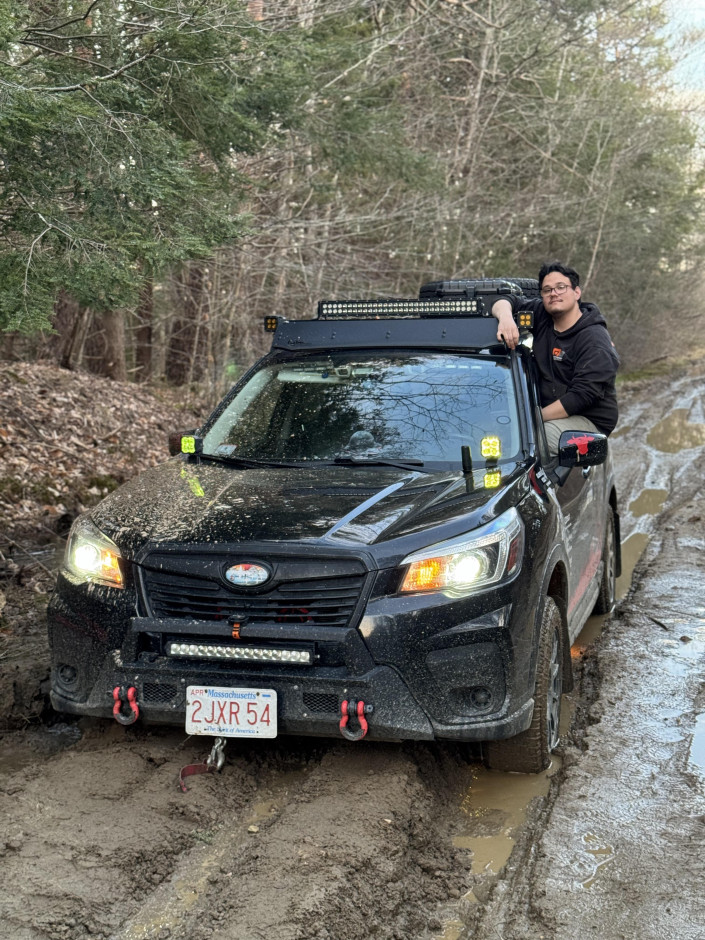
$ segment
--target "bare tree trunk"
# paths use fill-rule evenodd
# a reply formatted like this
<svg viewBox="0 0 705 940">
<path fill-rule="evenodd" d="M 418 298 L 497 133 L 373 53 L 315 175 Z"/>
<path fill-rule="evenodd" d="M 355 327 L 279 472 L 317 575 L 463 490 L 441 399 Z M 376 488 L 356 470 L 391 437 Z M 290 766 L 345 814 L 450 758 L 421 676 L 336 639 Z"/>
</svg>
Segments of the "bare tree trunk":
<svg viewBox="0 0 705 940">
<path fill-rule="evenodd" d="M 137 322 L 134 337 L 135 361 L 135 381 L 141 383 L 149 381 L 152 375 L 153 312 L 154 305 L 153 294 L 153 282 L 151 278 L 146 280 L 141 292 L 137 309 L 135 314 Z"/>
<path fill-rule="evenodd" d="M 72 370 L 77 368 L 80 364 L 87 333 L 92 319 L 92 312 L 89 308 L 80 306 L 69 298 L 65 298 L 66 303 L 62 305 L 59 315 L 68 328 L 58 350 L 58 360 L 61 367 Z M 73 309 L 73 319 L 69 318 Z M 59 324 L 55 327 L 59 330 Z"/>
<path fill-rule="evenodd" d="M 125 318 L 123 310 L 112 310 L 104 313 L 101 318 L 104 330 L 105 344 L 105 350 L 102 365 L 102 374 L 116 381 L 127 382 L 127 374 L 125 348 Z"/>
<path fill-rule="evenodd" d="M 596 267 L 598 254 L 603 236 L 607 214 L 611 206 L 612 198 L 612 191 L 616 175 L 617 165 L 617 157 L 612 160 L 610 167 L 610 171 L 606 189 L 603 198 L 598 227 L 593 242 L 591 256 L 589 266 L 586 274 L 583 280 L 583 290 L 586 291 L 594 274 Z"/>
<path fill-rule="evenodd" d="M 81 357 L 83 365 L 94 374 L 103 376 L 119 381 L 127 381 L 127 374 L 125 350 L 125 319 L 123 310 L 111 310 L 99 315 L 92 315 L 92 326 L 87 332 Z"/>
<path fill-rule="evenodd" d="M 5 333 L 0 342 L 0 349 L 1 347 L 0 359 L 7 361 L 15 361 L 15 342 L 17 337 L 17 333 Z"/>
<path fill-rule="evenodd" d="M 179 386 L 202 379 L 204 371 L 204 353 L 207 347 L 208 313 L 208 299 L 205 272 L 202 266 L 194 263 L 189 266 L 185 278 L 183 276 L 177 285 L 181 301 L 181 315 L 177 317 L 173 323 L 168 346 L 165 372 L 167 379 L 171 384 Z"/>
</svg>

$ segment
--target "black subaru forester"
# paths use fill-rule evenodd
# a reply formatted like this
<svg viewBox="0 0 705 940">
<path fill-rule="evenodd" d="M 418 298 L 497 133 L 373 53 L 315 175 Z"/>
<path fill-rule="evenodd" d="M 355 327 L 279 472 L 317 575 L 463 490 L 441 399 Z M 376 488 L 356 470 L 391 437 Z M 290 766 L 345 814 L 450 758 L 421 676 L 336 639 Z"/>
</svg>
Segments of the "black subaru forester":
<svg viewBox="0 0 705 940">
<path fill-rule="evenodd" d="M 513 351 L 498 343 L 491 305 L 499 295 L 534 289 L 531 282 L 505 279 L 428 284 L 418 300 L 320 302 L 316 320 L 267 319 L 273 347 L 236 385 L 197 432 L 178 436 L 178 455 L 120 488 L 74 524 L 49 613 L 53 707 L 65 713 L 184 724 L 187 732 L 222 737 L 272 737 L 283 734 L 479 742 L 490 767 L 536 773 L 547 766 L 558 740 L 561 694 L 572 686 L 570 646 L 590 613 L 611 610 L 620 561 L 616 492 L 604 435 L 566 432 L 557 459 L 547 454 L 528 321 L 520 321 L 522 343 Z"/>
</svg>

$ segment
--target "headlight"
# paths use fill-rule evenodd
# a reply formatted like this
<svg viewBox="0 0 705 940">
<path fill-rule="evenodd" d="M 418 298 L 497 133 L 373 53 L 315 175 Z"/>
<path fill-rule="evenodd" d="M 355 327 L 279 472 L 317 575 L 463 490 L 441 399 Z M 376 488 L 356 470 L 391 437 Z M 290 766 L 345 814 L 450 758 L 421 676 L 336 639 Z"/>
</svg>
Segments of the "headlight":
<svg viewBox="0 0 705 940">
<path fill-rule="evenodd" d="M 490 523 L 467 535 L 431 546 L 423 551 L 407 556 L 401 564 L 409 566 L 400 590 L 405 593 L 438 591 L 457 596 L 467 594 L 499 582 L 517 573 L 520 569 L 523 552 L 524 530 L 523 523 L 516 509 L 512 508 Z"/>
<path fill-rule="evenodd" d="M 69 535 L 64 562 L 66 569 L 72 574 L 80 579 L 122 588 L 124 580 L 121 564 L 121 555 L 117 546 L 106 536 L 86 517 L 81 517 L 74 522 Z"/>
</svg>

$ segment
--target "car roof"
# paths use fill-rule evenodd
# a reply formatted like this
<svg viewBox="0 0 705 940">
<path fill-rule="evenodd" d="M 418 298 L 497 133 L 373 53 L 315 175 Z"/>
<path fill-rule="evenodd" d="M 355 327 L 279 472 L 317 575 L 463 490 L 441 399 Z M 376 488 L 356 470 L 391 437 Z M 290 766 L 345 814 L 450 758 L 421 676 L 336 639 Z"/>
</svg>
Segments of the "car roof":
<svg viewBox="0 0 705 940">
<path fill-rule="evenodd" d="M 272 340 L 272 350 L 298 351 L 324 349 L 375 348 L 454 348 L 459 351 L 488 350 L 492 347 L 495 354 L 504 352 L 504 347 L 497 344 L 497 322 L 493 317 L 449 318 L 434 317 L 427 319 L 383 319 L 309 320 L 290 321 L 279 319 Z"/>
</svg>

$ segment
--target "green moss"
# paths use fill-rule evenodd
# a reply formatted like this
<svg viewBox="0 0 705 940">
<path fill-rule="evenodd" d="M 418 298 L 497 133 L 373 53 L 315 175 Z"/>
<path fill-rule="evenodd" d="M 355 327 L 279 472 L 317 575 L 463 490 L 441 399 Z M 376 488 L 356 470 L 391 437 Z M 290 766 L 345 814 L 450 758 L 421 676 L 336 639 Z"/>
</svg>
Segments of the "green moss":
<svg viewBox="0 0 705 940">
<path fill-rule="evenodd" d="M 49 476 L 45 476 L 28 481 L 10 477 L 0 477 L 0 496 L 11 500 L 30 499 L 43 504 L 54 504 L 61 495 L 57 493 L 53 478 Z"/>
</svg>

